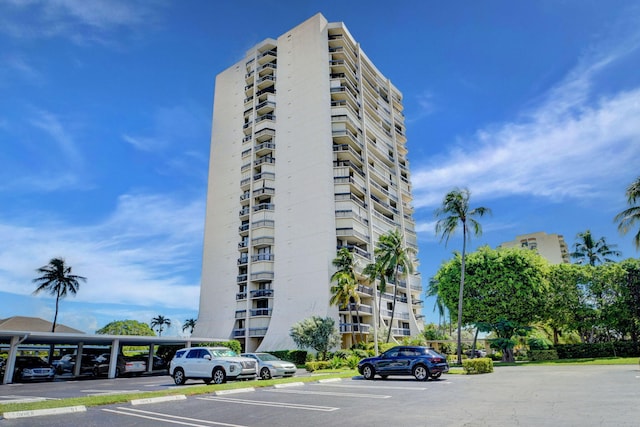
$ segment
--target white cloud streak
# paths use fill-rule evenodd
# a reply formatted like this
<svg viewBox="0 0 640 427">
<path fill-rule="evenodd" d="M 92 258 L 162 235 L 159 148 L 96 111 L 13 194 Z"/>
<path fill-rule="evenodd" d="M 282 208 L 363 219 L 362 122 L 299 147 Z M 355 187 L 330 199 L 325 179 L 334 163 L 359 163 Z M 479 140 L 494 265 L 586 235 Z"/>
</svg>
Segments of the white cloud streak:
<svg viewBox="0 0 640 427">
<path fill-rule="evenodd" d="M 563 81 L 550 91 L 539 106 L 521 116 L 518 121 L 480 129 L 470 140 L 459 142 L 442 157 L 435 159 L 429 164 L 415 168 L 412 177 L 415 196 L 414 205 L 419 208 L 438 206 L 444 194 L 455 186 L 469 187 L 477 199 L 493 199 L 515 195 L 535 196 L 554 200 L 577 199 L 600 197 L 610 185 L 619 185 L 620 180 L 636 173 L 640 154 L 640 87 L 598 97 L 594 95 L 594 80 L 611 66 L 628 54 L 638 49 L 640 39 L 633 35 L 628 42 L 604 54 L 593 53 L 583 58 L 581 62 Z"/>
<path fill-rule="evenodd" d="M 30 284 L 35 275 L 35 269 L 48 263 L 50 258 L 61 256 L 72 266 L 74 273 L 88 278 L 73 301 L 106 304 L 129 304 L 145 306 L 194 309 L 198 303 L 204 202 L 199 200 L 184 201 L 161 195 L 130 195 L 121 196 L 113 214 L 103 222 L 87 226 L 75 226 L 41 218 L 37 215 L 21 220 L 22 225 L 0 220 L 0 232 L 5 244 L 0 247 L 0 291 L 28 296 L 34 289 Z M 39 254 L 40 258 L 34 259 L 32 254 Z"/>
</svg>

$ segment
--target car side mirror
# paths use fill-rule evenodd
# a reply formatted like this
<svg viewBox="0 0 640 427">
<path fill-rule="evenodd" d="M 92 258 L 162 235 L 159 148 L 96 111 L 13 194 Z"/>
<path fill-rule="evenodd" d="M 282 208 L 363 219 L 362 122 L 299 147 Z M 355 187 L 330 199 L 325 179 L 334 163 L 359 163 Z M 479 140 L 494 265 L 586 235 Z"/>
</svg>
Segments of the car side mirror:
<svg viewBox="0 0 640 427">
<path fill-rule="evenodd" d="M 212 359 L 211 355 L 207 354 L 204 356 L 205 361 L 206 360 L 210 360 Z"/>
</svg>

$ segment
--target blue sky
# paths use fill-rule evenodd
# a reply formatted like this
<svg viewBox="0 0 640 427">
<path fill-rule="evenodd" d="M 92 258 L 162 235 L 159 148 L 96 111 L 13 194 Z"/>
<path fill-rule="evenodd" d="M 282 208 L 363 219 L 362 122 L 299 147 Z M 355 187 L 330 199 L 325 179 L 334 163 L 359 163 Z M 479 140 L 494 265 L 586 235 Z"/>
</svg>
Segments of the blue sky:
<svg viewBox="0 0 640 427">
<path fill-rule="evenodd" d="M 472 249 L 482 244 L 497 245 L 520 234 L 539 231 L 562 234 L 571 246 L 577 233 L 587 229 L 617 245 L 625 257 L 639 257 L 628 236 L 620 236 L 611 218 L 625 207 L 624 189 L 640 172 L 640 4 L 636 1 L 430 1 L 265 1 L 0 0 L 0 318 L 18 315 L 53 318 L 54 300 L 48 296 L 31 296 L 36 269 L 58 255 L 88 280 L 77 295 L 62 300 L 59 321 L 90 333 L 113 320 L 133 319 L 145 322 L 160 314 L 173 320 L 171 335 L 180 334 L 183 320 L 197 317 L 214 76 L 241 59 L 249 47 L 266 38 L 278 36 L 320 11 L 330 21 L 343 21 L 372 61 L 403 92 L 423 285 L 462 243 L 454 237 L 446 248 L 434 233 L 433 211 L 453 186 L 467 186 L 472 192 L 472 205 L 492 208 L 493 216 L 483 219 L 484 235 L 472 241 Z M 429 301 L 424 308 L 428 320 L 437 321 Z"/>
</svg>

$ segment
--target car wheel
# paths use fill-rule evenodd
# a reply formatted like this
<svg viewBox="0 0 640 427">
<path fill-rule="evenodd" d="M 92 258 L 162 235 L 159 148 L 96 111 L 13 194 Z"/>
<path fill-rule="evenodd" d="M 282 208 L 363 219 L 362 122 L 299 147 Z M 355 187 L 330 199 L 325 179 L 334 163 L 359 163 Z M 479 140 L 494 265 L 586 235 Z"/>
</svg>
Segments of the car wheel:
<svg viewBox="0 0 640 427">
<path fill-rule="evenodd" d="M 429 372 L 425 365 L 416 365 L 413 369 L 413 374 L 415 378 L 419 381 L 425 381 L 427 380 L 429 376 Z"/>
<path fill-rule="evenodd" d="M 440 377 L 442 373 L 440 372 L 435 372 L 437 373 L 432 373 L 431 376 L 432 379 L 436 379 L 440 378 Z"/>
<path fill-rule="evenodd" d="M 182 369 L 178 368 L 174 371 L 173 377 L 175 385 L 182 385 L 186 382 L 186 378 Z"/>
<path fill-rule="evenodd" d="M 272 378 L 269 368 L 265 367 L 263 367 L 260 372 L 260 378 L 264 380 L 268 380 Z"/>
<path fill-rule="evenodd" d="M 363 377 L 367 380 L 371 380 L 374 379 L 375 374 L 375 370 L 372 365 L 366 364 L 362 369 L 362 373 Z"/>
<path fill-rule="evenodd" d="M 213 370 L 212 375 L 212 380 L 214 384 L 221 384 L 225 382 L 226 382 L 226 375 L 223 369 L 219 367 L 218 367 Z"/>
</svg>

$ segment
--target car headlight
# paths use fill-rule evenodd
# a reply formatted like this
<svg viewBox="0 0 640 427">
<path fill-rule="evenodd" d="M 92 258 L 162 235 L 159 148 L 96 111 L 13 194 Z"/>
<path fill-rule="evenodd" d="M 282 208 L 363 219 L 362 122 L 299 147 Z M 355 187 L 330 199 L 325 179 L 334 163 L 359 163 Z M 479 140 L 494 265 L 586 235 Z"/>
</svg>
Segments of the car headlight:
<svg viewBox="0 0 640 427">
<path fill-rule="evenodd" d="M 26 368 L 22 370 L 23 374 L 32 375 L 33 373 L 34 372 L 30 369 Z"/>
</svg>

